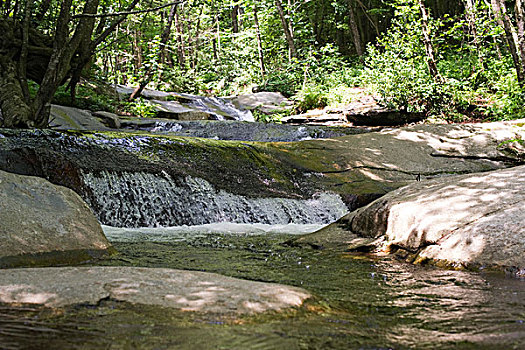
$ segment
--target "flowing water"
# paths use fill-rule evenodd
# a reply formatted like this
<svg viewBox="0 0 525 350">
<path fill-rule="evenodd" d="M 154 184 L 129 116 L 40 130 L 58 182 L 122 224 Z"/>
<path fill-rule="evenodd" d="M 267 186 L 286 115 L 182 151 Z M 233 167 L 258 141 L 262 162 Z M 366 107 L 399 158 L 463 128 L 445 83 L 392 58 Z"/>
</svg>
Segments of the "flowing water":
<svg viewBox="0 0 525 350">
<path fill-rule="evenodd" d="M 302 307 L 287 311 L 233 319 L 209 315 L 186 313 L 147 306 L 139 306 L 107 300 L 97 305 L 83 305 L 58 311 L 28 307 L 22 308 L 0 307 L 0 348 L 19 349 L 278 349 L 523 349 L 525 345 L 525 281 L 494 274 L 463 272 L 413 266 L 390 260 L 349 253 L 324 251 L 292 246 L 286 243 L 296 234 L 314 231 L 319 226 L 223 224 L 219 225 L 184 226 L 172 228 L 124 229 L 105 227 L 105 232 L 121 254 L 101 263 L 107 265 L 162 267 L 207 271 L 247 279 L 288 284 L 305 288 L 316 296 Z"/>
<path fill-rule="evenodd" d="M 125 172 L 117 173 L 104 171 L 98 174 L 83 173 L 84 183 L 95 195 L 87 200 L 95 211 L 100 221 L 104 224 L 120 227 L 148 227 L 186 225 L 198 225 L 222 222 L 276 224 L 327 224 L 336 220 L 346 214 L 348 210 L 338 194 L 320 193 L 313 198 L 305 200 L 282 198 L 249 198 L 219 190 L 204 179 L 188 176 L 176 180 L 166 173 L 159 175 L 138 172 L 132 173 Z"/>
</svg>

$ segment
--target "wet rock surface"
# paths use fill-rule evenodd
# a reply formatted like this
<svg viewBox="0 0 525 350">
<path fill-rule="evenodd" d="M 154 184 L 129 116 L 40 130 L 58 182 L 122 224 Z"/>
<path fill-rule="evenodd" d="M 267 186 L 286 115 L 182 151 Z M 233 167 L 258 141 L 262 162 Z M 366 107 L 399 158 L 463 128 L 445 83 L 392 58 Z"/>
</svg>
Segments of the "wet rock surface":
<svg viewBox="0 0 525 350">
<path fill-rule="evenodd" d="M 248 281 L 210 273 L 159 268 L 111 267 L 65 267 L 59 268 L 0 270 L 0 302 L 12 304 L 36 304 L 51 307 L 62 307 L 70 305 L 87 304 L 95 305 L 102 300 L 109 299 L 137 304 L 153 305 L 185 311 L 198 312 L 220 315 L 232 315 L 253 314 L 299 306 L 311 295 L 303 289 L 276 284 Z"/>
<path fill-rule="evenodd" d="M 211 96 L 211 97 L 195 95 L 184 93 L 155 91 L 155 90 L 144 89 L 141 95 L 146 98 L 155 109 L 158 117 L 181 120 L 231 120 L 254 121 L 252 113 L 239 106 L 236 107 L 229 99 Z M 134 88 L 122 86 L 118 85 L 116 89 L 119 95 L 126 99 L 132 94 Z"/>
<path fill-rule="evenodd" d="M 303 126 L 289 125 L 285 125 L 270 123 L 257 123 L 237 121 L 207 121 L 203 120 L 195 121 L 175 121 L 163 119 L 130 118 L 126 119 L 121 118 L 124 128 L 131 130 L 139 130 L 146 131 L 151 133 L 160 134 L 206 138 L 222 140 L 231 140 L 265 142 L 286 142 L 301 141 L 311 139 L 316 139 L 331 138 L 355 134 L 365 133 L 374 131 L 378 131 L 382 128 L 332 127 L 305 125 Z"/>
<path fill-rule="evenodd" d="M 105 236 L 99 223 L 89 208 L 76 193 L 64 187 L 54 185 L 46 180 L 36 177 L 22 176 L 0 171 L 0 237 L 1 241 L 0 250 L 0 267 L 73 263 L 90 260 L 96 257 L 107 255 L 111 247 Z"/>
<path fill-rule="evenodd" d="M 394 253 L 401 257 L 417 263 L 431 262 L 438 265 L 469 268 L 488 267 L 525 267 L 525 212 L 523 204 L 525 200 L 525 165 L 507 169 L 481 173 L 441 178 L 410 185 L 389 193 L 365 207 L 347 215 L 337 223 L 301 239 L 299 241 L 317 246 L 330 245 L 347 245 L 352 249 L 360 249 L 385 251 Z"/>
<path fill-rule="evenodd" d="M 114 176 L 125 173 L 150 174 L 160 178 L 169 178 L 177 187 L 184 186 L 188 177 L 205 180 L 217 191 L 253 198 L 268 198 L 311 199 L 316 193 L 328 191 L 339 194 L 350 210 L 364 205 L 390 191 L 418 180 L 426 181 L 431 178 L 493 170 L 518 165 L 523 162 L 525 153 L 519 139 L 525 137 L 523 123 L 515 122 L 451 125 L 424 125 L 353 135 L 330 139 L 283 143 L 264 143 L 237 141 L 223 141 L 173 136 L 160 136 L 132 133 L 92 133 L 9 130 L 0 130 L 0 168 L 11 172 L 48 178 L 52 182 L 72 188 L 90 203 L 95 203 L 94 194 L 85 184 L 85 174 L 101 178 L 102 172 Z"/>
</svg>

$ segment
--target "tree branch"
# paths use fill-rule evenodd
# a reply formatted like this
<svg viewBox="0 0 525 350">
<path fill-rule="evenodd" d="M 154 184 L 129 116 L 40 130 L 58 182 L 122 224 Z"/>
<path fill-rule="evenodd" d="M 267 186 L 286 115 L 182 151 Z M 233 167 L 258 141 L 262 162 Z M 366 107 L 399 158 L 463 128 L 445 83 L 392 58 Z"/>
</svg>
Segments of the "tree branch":
<svg viewBox="0 0 525 350">
<path fill-rule="evenodd" d="M 71 17 L 74 19 L 85 17 L 91 17 L 96 18 L 109 17 L 124 16 L 143 13 L 154 12 L 164 8 L 172 6 L 181 4 L 185 2 L 185 0 L 178 0 L 169 3 L 152 8 L 144 10 L 127 11 L 111 13 L 101 14 L 79 14 Z"/>
</svg>

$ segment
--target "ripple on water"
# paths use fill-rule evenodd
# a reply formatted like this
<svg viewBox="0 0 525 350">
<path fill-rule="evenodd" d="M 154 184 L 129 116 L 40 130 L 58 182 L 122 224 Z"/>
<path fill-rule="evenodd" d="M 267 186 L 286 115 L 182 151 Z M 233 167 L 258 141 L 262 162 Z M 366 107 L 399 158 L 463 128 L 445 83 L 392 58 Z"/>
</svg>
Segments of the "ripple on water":
<svg viewBox="0 0 525 350">
<path fill-rule="evenodd" d="M 78 307 L 65 310 L 58 314 L 12 311 L 10 319 L 0 324 L 0 343 L 8 340 L 14 349 L 58 344 L 58 348 L 163 348 L 194 349 L 199 348 L 260 349 L 345 349 L 352 348 L 375 349 L 381 348 L 456 349 L 520 349 L 525 341 L 525 282 L 499 275 L 483 274 L 412 266 L 385 259 L 375 259 L 362 255 L 314 250 L 284 244 L 293 236 L 279 232 L 271 232 L 268 227 L 240 228 L 223 228 L 222 233 L 187 228 L 165 230 L 162 234 L 150 229 L 120 230 L 105 229 L 120 254 L 101 264 L 160 267 L 209 271 L 240 278 L 300 286 L 315 294 L 316 298 L 303 307 L 278 314 L 272 313 L 238 319 L 223 319 L 209 315 L 190 314 L 116 302 L 108 300 L 95 307 Z M 20 332 L 12 332 L 13 327 L 29 319 L 37 321 Z M 131 239 L 134 233 L 139 239 Z M 167 234 L 171 230 L 173 239 Z"/>
</svg>

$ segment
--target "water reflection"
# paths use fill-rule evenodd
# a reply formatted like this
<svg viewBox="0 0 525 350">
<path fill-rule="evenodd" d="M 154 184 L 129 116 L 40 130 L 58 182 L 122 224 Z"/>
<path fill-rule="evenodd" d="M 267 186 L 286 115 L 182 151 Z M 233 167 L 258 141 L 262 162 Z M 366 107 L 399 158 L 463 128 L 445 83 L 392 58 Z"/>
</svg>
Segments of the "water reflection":
<svg viewBox="0 0 525 350">
<path fill-rule="evenodd" d="M 57 334 L 33 332 L 30 339 L 19 334 L 14 338 L 21 349 L 47 339 L 48 344 L 65 344 L 69 348 L 174 348 L 181 349 L 216 348 L 241 349 L 354 349 L 406 348 L 429 349 L 520 349 L 525 341 L 525 282 L 498 275 L 453 271 L 411 266 L 387 259 L 377 259 L 363 255 L 322 251 L 288 246 L 284 244 L 291 236 L 280 233 L 250 234 L 207 234 L 177 236 L 170 240 L 163 234 L 161 241 L 133 241 L 128 232 L 122 242 L 113 242 L 122 254 L 102 264 L 177 268 L 215 272 L 234 277 L 300 286 L 315 294 L 316 298 L 303 307 L 278 314 L 274 313 L 233 320 L 207 315 L 162 310 L 154 307 L 134 306 L 109 300 L 95 307 L 81 307 L 64 311 L 61 316 L 36 316 L 37 320 Z M 9 333 L 2 333 L 3 323 L 0 327 L 0 343 Z M 78 334 L 67 333 L 75 324 Z M 94 338 L 89 334 L 104 334 Z"/>
</svg>

